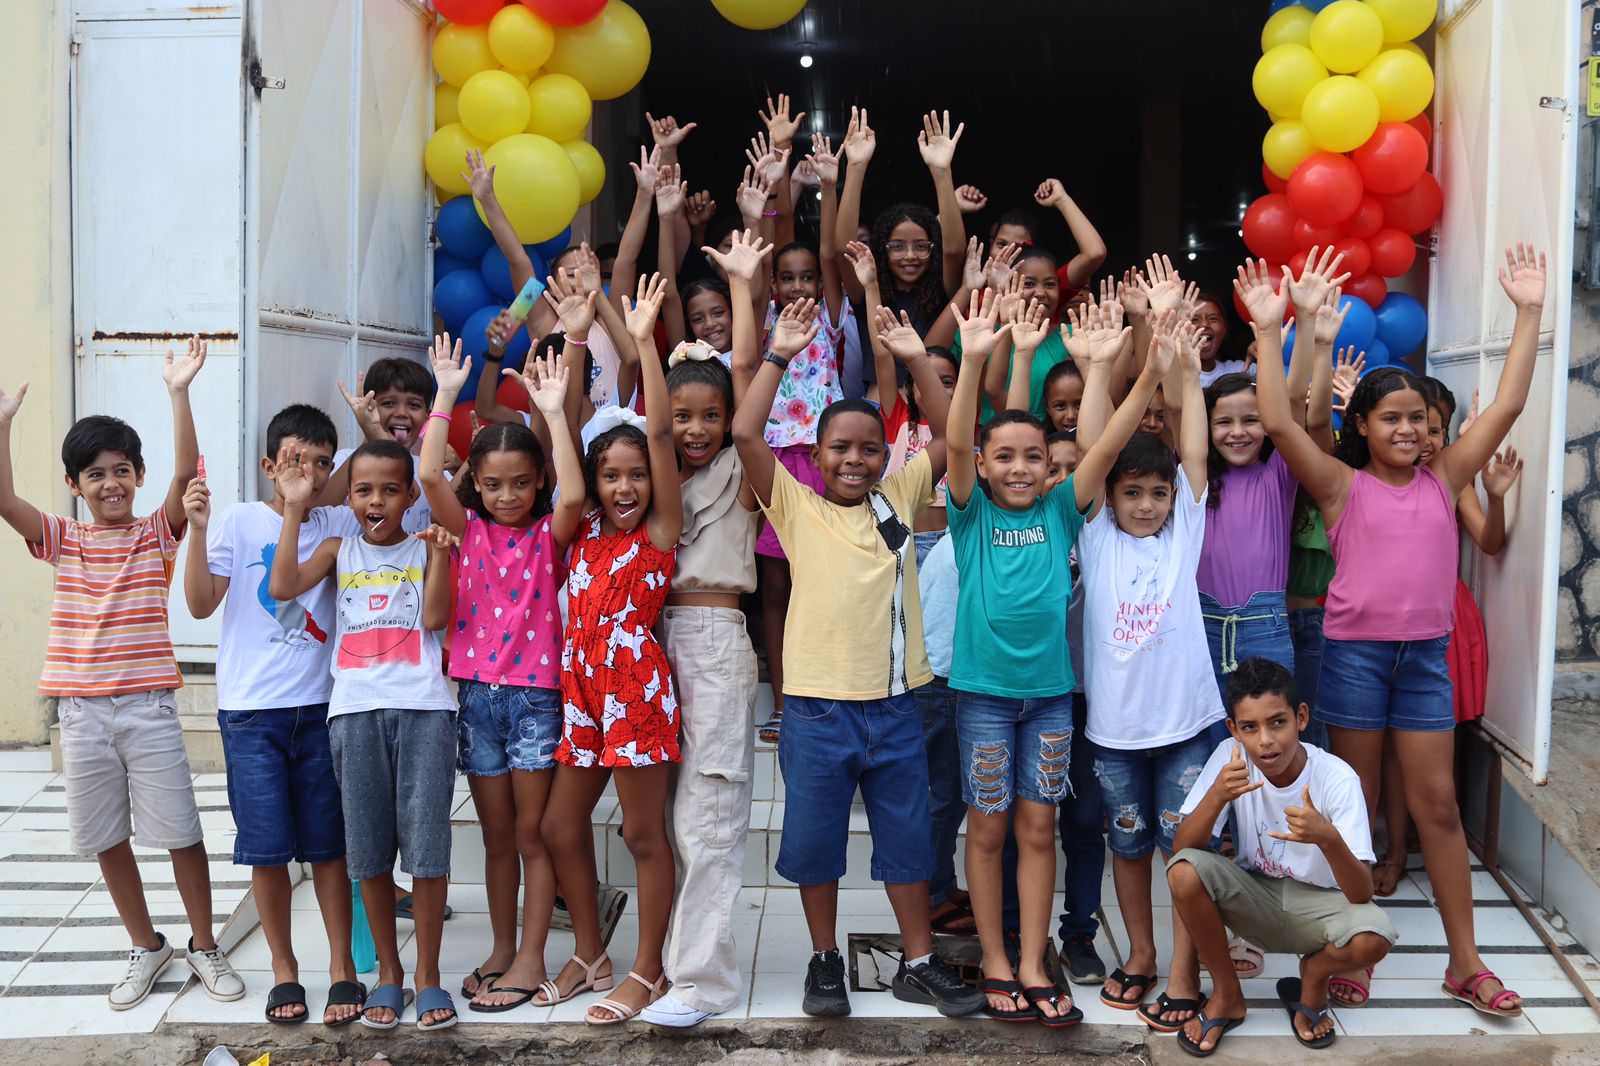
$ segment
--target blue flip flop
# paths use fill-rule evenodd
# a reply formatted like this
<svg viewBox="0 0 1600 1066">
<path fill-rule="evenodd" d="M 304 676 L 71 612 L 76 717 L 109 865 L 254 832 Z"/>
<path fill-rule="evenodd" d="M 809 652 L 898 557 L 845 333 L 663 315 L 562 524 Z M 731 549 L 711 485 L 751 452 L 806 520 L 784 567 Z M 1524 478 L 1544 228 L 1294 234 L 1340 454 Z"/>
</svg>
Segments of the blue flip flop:
<svg viewBox="0 0 1600 1066">
<path fill-rule="evenodd" d="M 421 990 L 416 1001 L 417 1029 L 421 1031 L 432 1031 L 452 1028 L 457 1025 L 459 1019 L 450 993 L 438 986 Z M 422 1019 L 430 1011 L 448 1010 L 452 1013 L 446 1020 L 426 1025 Z"/>
<path fill-rule="evenodd" d="M 379 1030 L 390 1030 L 398 1026 L 402 1014 L 407 1006 L 411 1004 L 414 997 L 412 991 L 395 984 L 383 984 L 374 988 L 363 1003 L 360 1021 L 364 1027 Z M 367 1011 L 378 1008 L 387 1008 L 393 1012 L 394 1017 L 387 1022 L 374 1022 L 368 1016 Z"/>
</svg>

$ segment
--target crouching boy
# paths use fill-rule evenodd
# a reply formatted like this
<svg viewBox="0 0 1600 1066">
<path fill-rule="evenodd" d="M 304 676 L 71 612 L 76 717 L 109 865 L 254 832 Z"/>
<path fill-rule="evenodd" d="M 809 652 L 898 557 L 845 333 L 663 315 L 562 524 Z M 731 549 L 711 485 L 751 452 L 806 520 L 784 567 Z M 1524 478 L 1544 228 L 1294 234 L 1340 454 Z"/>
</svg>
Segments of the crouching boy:
<svg viewBox="0 0 1600 1066">
<path fill-rule="evenodd" d="M 1242 1022 L 1247 1006 L 1228 951 L 1228 928 L 1268 951 L 1301 955 L 1300 977 L 1280 979 L 1276 988 L 1301 1044 L 1324 1049 L 1335 1040 L 1334 1023 L 1328 1012 L 1328 982 L 1335 975 L 1374 966 L 1397 939 L 1396 929 L 1373 900 L 1371 839 L 1362 790 L 1355 770 L 1335 756 L 1298 740 L 1309 714 L 1288 671 L 1271 661 L 1254 657 L 1243 662 L 1229 680 L 1228 700 L 1230 738 L 1217 746 L 1185 802 L 1167 873 L 1173 902 L 1214 982 L 1209 1003 L 1178 1032 L 1179 1044 L 1192 1055 L 1211 1055 L 1226 1032 Z M 1205 848 L 1220 832 L 1232 812 L 1237 853 L 1232 861 Z"/>
</svg>

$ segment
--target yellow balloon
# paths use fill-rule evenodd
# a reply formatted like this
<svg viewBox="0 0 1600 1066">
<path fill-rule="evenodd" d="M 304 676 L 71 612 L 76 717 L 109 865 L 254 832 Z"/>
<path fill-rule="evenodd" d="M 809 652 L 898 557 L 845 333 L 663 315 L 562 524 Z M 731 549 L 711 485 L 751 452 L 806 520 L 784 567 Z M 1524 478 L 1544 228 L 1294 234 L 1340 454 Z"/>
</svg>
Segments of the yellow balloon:
<svg viewBox="0 0 1600 1066">
<path fill-rule="evenodd" d="M 441 191 L 459 195 L 469 191 L 468 183 L 462 176 L 466 169 L 465 157 L 469 149 L 486 150 L 488 143 L 472 135 L 462 123 L 456 122 L 440 127 L 430 138 L 424 150 L 424 165 L 427 173 Z"/>
<path fill-rule="evenodd" d="M 764 30 L 775 28 L 791 20 L 804 8 L 806 0 L 712 0 L 713 5 L 719 13 L 730 22 L 745 29 Z"/>
<path fill-rule="evenodd" d="M 505 71 L 510 74 L 525 90 L 532 80 L 532 72 L 524 71 Z"/>
<path fill-rule="evenodd" d="M 459 89 L 447 82 L 440 82 L 435 87 L 435 129 L 459 121 L 458 101 Z"/>
<path fill-rule="evenodd" d="M 495 169 L 494 184 L 496 197 L 523 244 L 539 243 L 556 236 L 571 222 L 578 208 L 580 190 L 578 174 L 569 157 L 560 144 L 541 136 L 523 133 L 503 138 L 485 152 L 485 163 Z M 479 216 L 483 216 L 481 205 L 477 205 Z"/>
<path fill-rule="evenodd" d="M 528 122 L 530 106 L 527 92 L 514 76 L 504 71 L 496 69 L 479 72 L 472 76 L 460 90 L 458 104 L 461 122 L 469 132 L 487 142 L 493 143 L 506 136 L 524 131 Z"/>
<path fill-rule="evenodd" d="M 1261 52 L 1265 53 L 1282 44 L 1308 45 L 1311 27 L 1315 16 L 1305 7 L 1295 4 L 1278 11 L 1268 19 L 1262 31 L 1261 40 Z"/>
<path fill-rule="evenodd" d="M 578 176 L 580 192 L 580 204 L 587 204 L 596 198 L 603 187 L 605 179 L 605 166 L 602 156 L 592 144 L 581 140 L 566 141 L 562 146 L 571 161 Z"/>
<path fill-rule="evenodd" d="M 1275 175 L 1285 180 L 1289 179 L 1298 165 L 1319 149 L 1311 139 L 1303 122 L 1297 119 L 1286 119 L 1277 122 L 1270 128 L 1264 138 L 1262 152 L 1265 163 Z"/>
<path fill-rule="evenodd" d="M 523 4 L 513 3 L 498 11 L 488 24 L 487 38 L 490 49 L 502 67 L 513 72 L 530 72 L 541 66 L 549 57 L 554 47 L 554 30 L 550 25 Z"/>
<path fill-rule="evenodd" d="M 1376 130 L 1380 115 L 1378 100 L 1371 88 L 1356 78 L 1348 75 L 1334 75 L 1313 88 L 1304 101 L 1301 117 L 1307 134 L 1316 146 L 1326 151 L 1342 153 L 1351 151 L 1365 143 Z"/>
<path fill-rule="evenodd" d="M 1363 0 L 1335 0 L 1315 16 L 1310 32 L 1310 48 L 1330 71 L 1337 73 L 1354 73 L 1372 61 L 1382 48 L 1384 31 L 1382 21 Z"/>
<path fill-rule="evenodd" d="M 1421 35 L 1433 22 L 1437 14 L 1438 0 L 1366 0 L 1368 6 L 1376 13 L 1383 25 L 1385 42 L 1392 44 L 1411 40 Z"/>
<path fill-rule="evenodd" d="M 1328 71 L 1309 47 L 1283 43 L 1262 56 L 1254 70 L 1252 82 L 1256 98 L 1269 113 L 1286 118 L 1300 117 L 1303 100 L 1313 87 L 1328 77 Z"/>
<path fill-rule="evenodd" d="M 525 95 L 530 104 L 530 114 L 525 123 L 526 131 L 563 143 L 581 137 L 587 128 L 592 113 L 592 104 L 588 93 L 578 79 L 564 74 L 544 74 L 530 84 Z"/>
<path fill-rule="evenodd" d="M 598 16 L 579 26 L 557 28 L 554 52 L 544 66 L 547 71 L 569 75 L 580 82 L 593 100 L 614 100 L 632 90 L 642 78 L 648 66 L 651 52 L 650 38 L 643 19 L 623 0 L 609 0 Z"/>
<path fill-rule="evenodd" d="M 486 27 L 450 25 L 437 31 L 432 56 L 434 69 L 448 83 L 460 87 L 475 73 L 497 67 L 497 63 L 488 43 Z"/>
<path fill-rule="evenodd" d="M 1434 77 L 1432 69 L 1424 57 L 1401 48 L 1384 50 L 1358 74 L 1359 80 L 1374 91 L 1378 102 L 1380 120 L 1386 122 L 1406 121 L 1423 112 L 1431 101 L 1434 90 Z"/>
<path fill-rule="evenodd" d="M 1417 44 L 1413 41 L 1406 41 L 1397 43 L 1390 45 L 1386 45 L 1385 51 L 1391 50 L 1404 51 L 1422 58 L 1426 61 L 1429 61 L 1431 66 L 1431 61 L 1427 53 Z"/>
</svg>

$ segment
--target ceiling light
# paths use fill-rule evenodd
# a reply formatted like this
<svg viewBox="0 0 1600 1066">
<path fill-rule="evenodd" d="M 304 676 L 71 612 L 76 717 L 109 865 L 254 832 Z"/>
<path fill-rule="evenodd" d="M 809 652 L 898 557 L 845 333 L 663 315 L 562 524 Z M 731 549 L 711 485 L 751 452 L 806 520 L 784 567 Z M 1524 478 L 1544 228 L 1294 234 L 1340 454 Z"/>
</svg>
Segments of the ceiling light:
<svg viewBox="0 0 1600 1066">
<path fill-rule="evenodd" d="M 808 52 L 800 56 L 799 62 L 801 67 L 809 69 L 813 64 L 813 58 Z"/>
<path fill-rule="evenodd" d="M 1188 254 L 1187 258 L 1191 261 L 1197 260 L 1197 253 L 1191 251 Z"/>
</svg>

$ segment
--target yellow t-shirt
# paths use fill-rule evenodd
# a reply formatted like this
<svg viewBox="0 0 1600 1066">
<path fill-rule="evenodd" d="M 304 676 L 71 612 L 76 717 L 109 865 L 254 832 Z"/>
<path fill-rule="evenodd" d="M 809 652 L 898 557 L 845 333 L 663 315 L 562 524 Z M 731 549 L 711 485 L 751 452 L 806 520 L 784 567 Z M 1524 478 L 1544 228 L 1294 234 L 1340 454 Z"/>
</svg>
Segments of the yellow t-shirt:
<svg viewBox="0 0 1600 1066">
<path fill-rule="evenodd" d="M 883 699 L 928 683 L 932 678 L 925 651 L 912 529 L 916 515 L 933 501 L 931 464 L 925 451 L 874 487 L 888 502 L 907 530 L 902 556 L 890 550 L 880 533 L 869 500 L 855 506 L 836 505 L 797 481 L 781 464 L 775 464 L 771 500 L 763 508 L 789 560 L 793 584 L 784 633 L 784 694 L 853 701 Z"/>
</svg>

